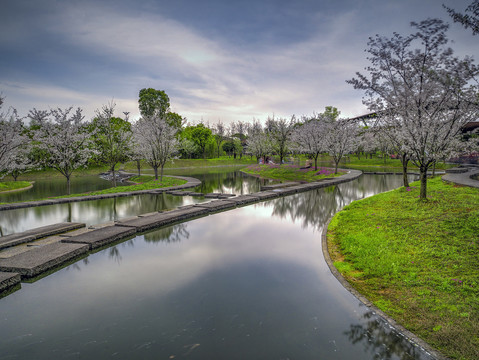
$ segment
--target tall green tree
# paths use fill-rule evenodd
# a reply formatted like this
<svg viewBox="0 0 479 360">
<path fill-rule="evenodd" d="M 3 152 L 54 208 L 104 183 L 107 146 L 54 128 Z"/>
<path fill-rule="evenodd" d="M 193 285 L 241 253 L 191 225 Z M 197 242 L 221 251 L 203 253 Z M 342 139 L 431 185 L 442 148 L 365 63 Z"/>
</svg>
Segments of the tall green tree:
<svg viewBox="0 0 479 360">
<path fill-rule="evenodd" d="M 144 88 L 139 91 L 139 109 L 142 116 L 145 117 L 153 116 L 155 115 L 161 117 L 165 116 L 169 110 L 170 106 L 170 100 L 168 96 L 165 91 L 161 90 L 157 90 L 152 88 Z"/>
<path fill-rule="evenodd" d="M 201 123 L 194 126 L 187 126 L 182 133 L 182 137 L 192 140 L 194 142 L 203 158 L 206 158 L 206 148 L 209 142 L 212 138 L 212 131 L 207 127 Z"/>
</svg>

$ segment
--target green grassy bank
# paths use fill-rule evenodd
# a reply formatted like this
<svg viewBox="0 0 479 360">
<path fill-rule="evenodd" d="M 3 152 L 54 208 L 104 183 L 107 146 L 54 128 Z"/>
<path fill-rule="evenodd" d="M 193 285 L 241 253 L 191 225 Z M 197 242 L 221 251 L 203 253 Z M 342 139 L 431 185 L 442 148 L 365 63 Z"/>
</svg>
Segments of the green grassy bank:
<svg viewBox="0 0 479 360">
<path fill-rule="evenodd" d="M 328 241 L 329 251 L 336 267 L 356 289 L 367 297 L 379 308 L 447 356 L 456 359 L 479 359 L 479 190 L 445 183 L 438 177 L 428 181 L 428 202 L 419 201 L 419 183 L 413 183 L 411 188 L 403 188 L 371 197 L 351 204 L 333 218 L 328 228 Z"/>
<path fill-rule="evenodd" d="M 0 193 L 3 192 L 18 190 L 24 189 L 29 187 L 33 184 L 27 181 L 7 181 L 5 182 L 0 182 Z"/>
<path fill-rule="evenodd" d="M 162 181 L 158 180 L 155 180 L 153 176 L 144 175 L 140 176 L 135 176 L 130 179 L 133 183 L 132 185 L 124 186 L 119 186 L 97 191 L 83 193 L 79 194 L 75 194 L 53 197 L 54 198 L 62 198 L 84 196 L 98 195 L 116 193 L 135 191 L 144 190 L 148 190 L 161 188 L 175 186 L 184 184 L 188 181 L 181 179 L 164 176 Z"/>
<path fill-rule="evenodd" d="M 254 164 L 256 165 L 251 165 L 241 170 L 243 172 L 265 178 L 274 179 L 285 181 L 305 181 L 309 182 L 343 175 L 343 172 L 338 171 L 338 174 L 334 174 L 334 169 L 319 167 L 316 171 L 314 168 L 302 169 L 298 166 L 285 164 L 281 165 L 262 165 Z"/>
</svg>

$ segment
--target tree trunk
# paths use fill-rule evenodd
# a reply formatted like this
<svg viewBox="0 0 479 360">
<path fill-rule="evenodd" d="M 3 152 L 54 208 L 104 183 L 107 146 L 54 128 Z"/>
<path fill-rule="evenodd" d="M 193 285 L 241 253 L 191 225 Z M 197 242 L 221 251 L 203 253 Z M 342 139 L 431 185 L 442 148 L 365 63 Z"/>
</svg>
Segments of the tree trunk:
<svg viewBox="0 0 479 360">
<path fill-rule="evenodd" d="M 138 176 L 141 176 L 141 164 L 139 159 L 136 160 L 137 164 Z"/>
<path fill-rule="evenodd" d="M 436 165 L 436 161 L 433 162 L 432 177 L 435 177 L 435 171 Z"/>
<path fill-rule="evenodd" d="M 68 222 L 72 222 L 72 207 L 71 203 L 68 203 L 68 215 L 67 220 Z"/>
<path fill-rule="evenodd" d="M 408 168 L 408 162 L 409 160 L 407 154 L 402 154 L 401 157 L 402 168 L 403 176 L 403 183 L 404 187 L 408 188 L 409 186 L 408 176 L 407 172 Z"/>
<path fill-rule="evenodd" d="M 317 171 L 317 162 L 318 156 L 317 154 L 314 158 L 315 162 L 315 171 Z"/>
<path fill-rule="evenodd" d="M 161 165 L 160 181 L 162 181 L 163 177 L 164 164 Z"/>
<path fill-rule="evenodd" d="M 113 187 L 116 187 L 116 179 L 115 166 L 114 164 L 111 168 L 112 175 L 112 179 Z"/>
<path fill-rule="evenodd" d="M 70 176 L 66 176 L 67 184 L 67 195 L 70 195 L 71 191 L 70 180 Z"/>
<path fill-rule="evenodd" d="M 158 180 L 158 166 L 154 166 L 153 169 L 154 167 L 155 179 L 156 180 Z"/>
<path fill-rule="evenodd" d="M 420 199 L 422 200 L 426 200 L 427 198 L 427 171 L 428 167 L 423 165 L 420 168 Z"/>
<path fill-rule="evenodd" d="M 340 160 L 340 159 L 336 161 L 335 159 L 335 174 L 339 173 L 338 172 L 338 167 Z"/>
</svg>

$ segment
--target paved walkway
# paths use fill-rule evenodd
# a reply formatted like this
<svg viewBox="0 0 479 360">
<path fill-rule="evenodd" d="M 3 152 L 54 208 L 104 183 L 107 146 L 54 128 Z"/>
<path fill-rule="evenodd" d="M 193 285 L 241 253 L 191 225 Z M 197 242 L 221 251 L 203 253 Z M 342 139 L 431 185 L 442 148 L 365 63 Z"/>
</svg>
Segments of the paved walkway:
<svg viewBox="0 0 479 360">
<path fill-rule="evenodd" d="M 445 175 L 442 178 L 442 180 L 460 185 L 477 188 L 479 188 L 479 181 L 472 178 L 473 177 L 479 177 L 479 165 L 466 165 L 464 166 L 447 170 Z M 462 172 L 456 172 L 458 171 L 464 171 Z"/>
</svg>

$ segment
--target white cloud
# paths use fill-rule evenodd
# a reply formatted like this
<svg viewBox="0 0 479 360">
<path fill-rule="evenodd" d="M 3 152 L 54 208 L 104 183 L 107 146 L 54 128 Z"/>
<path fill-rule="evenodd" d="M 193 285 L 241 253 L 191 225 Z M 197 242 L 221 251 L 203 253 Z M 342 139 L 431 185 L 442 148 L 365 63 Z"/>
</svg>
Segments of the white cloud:
<svg viewBox="0 0 479 360">
<path fill-rule="evenodd" d="M 379 3 L 370 0 L 346 10 L 338 8 L 336 13 L 308 14 L 308 19 L 315 19 L 309 33 L 295 42 L 275 43 L 271 41 L 249 46 L 243 42 L 239 45 L 231 39 L 216 32 L 204 32 L 199 29 L 154 12 L 147 13 L 136 8 L 126 12 L 124 7 L 107 7 L 100 2 L 86 5 L 58 4 L 44 22 L 47 31 L 60 37 L 65 43 L 74 44 L 76 50 L 95 59 L 85 64 L 71 56 L 69 65 L 79 67 L 103 78 L 90 84 L 80 83 L 60 85 L 47 78 L 45 83 L 22 81 L 23 90 L 8 88 L 2 89 L 9 100 L 21 101 L 28 109 L 42 102 L 51 106 L 75 105 L 82 106 L 87 114 L 93 114 L 94 110 L 114 97 L 119 111 L 129 111 L 133 118 L 138 117 L 137 99 L 139 88 L 150 87 L 165 90 L 170 97 L 173 110 L 193 121 L 205 120 L 209 122 L 239 120 L 250 121 L 253 117 L 263 119 L 270 115 L 285 117 L 321 111 L 329 104 L 338 107 L 344 116 L 355 116 L 367 111 L 361 103 L 362 94 L 344 81 L 352 78 L 356 71 L 362 71 L 367 62 L 364 50 L 368 37 L 378 32 L 388 36 L 389 29 L 398 26 L 398 31 L 405 30 L 413 14 L 403 15 L 415 9 L 411 1 L 401 4 L 394 2 Z M 383 15 L 392 11 L 399 16 L 386 19 Z M 419 9 L 431 7 L 430 1 Z M 11 84 L 20 83 L 9 78 Z M 216 33 L 215 38 L 206 34 Z"/>
</svg>

